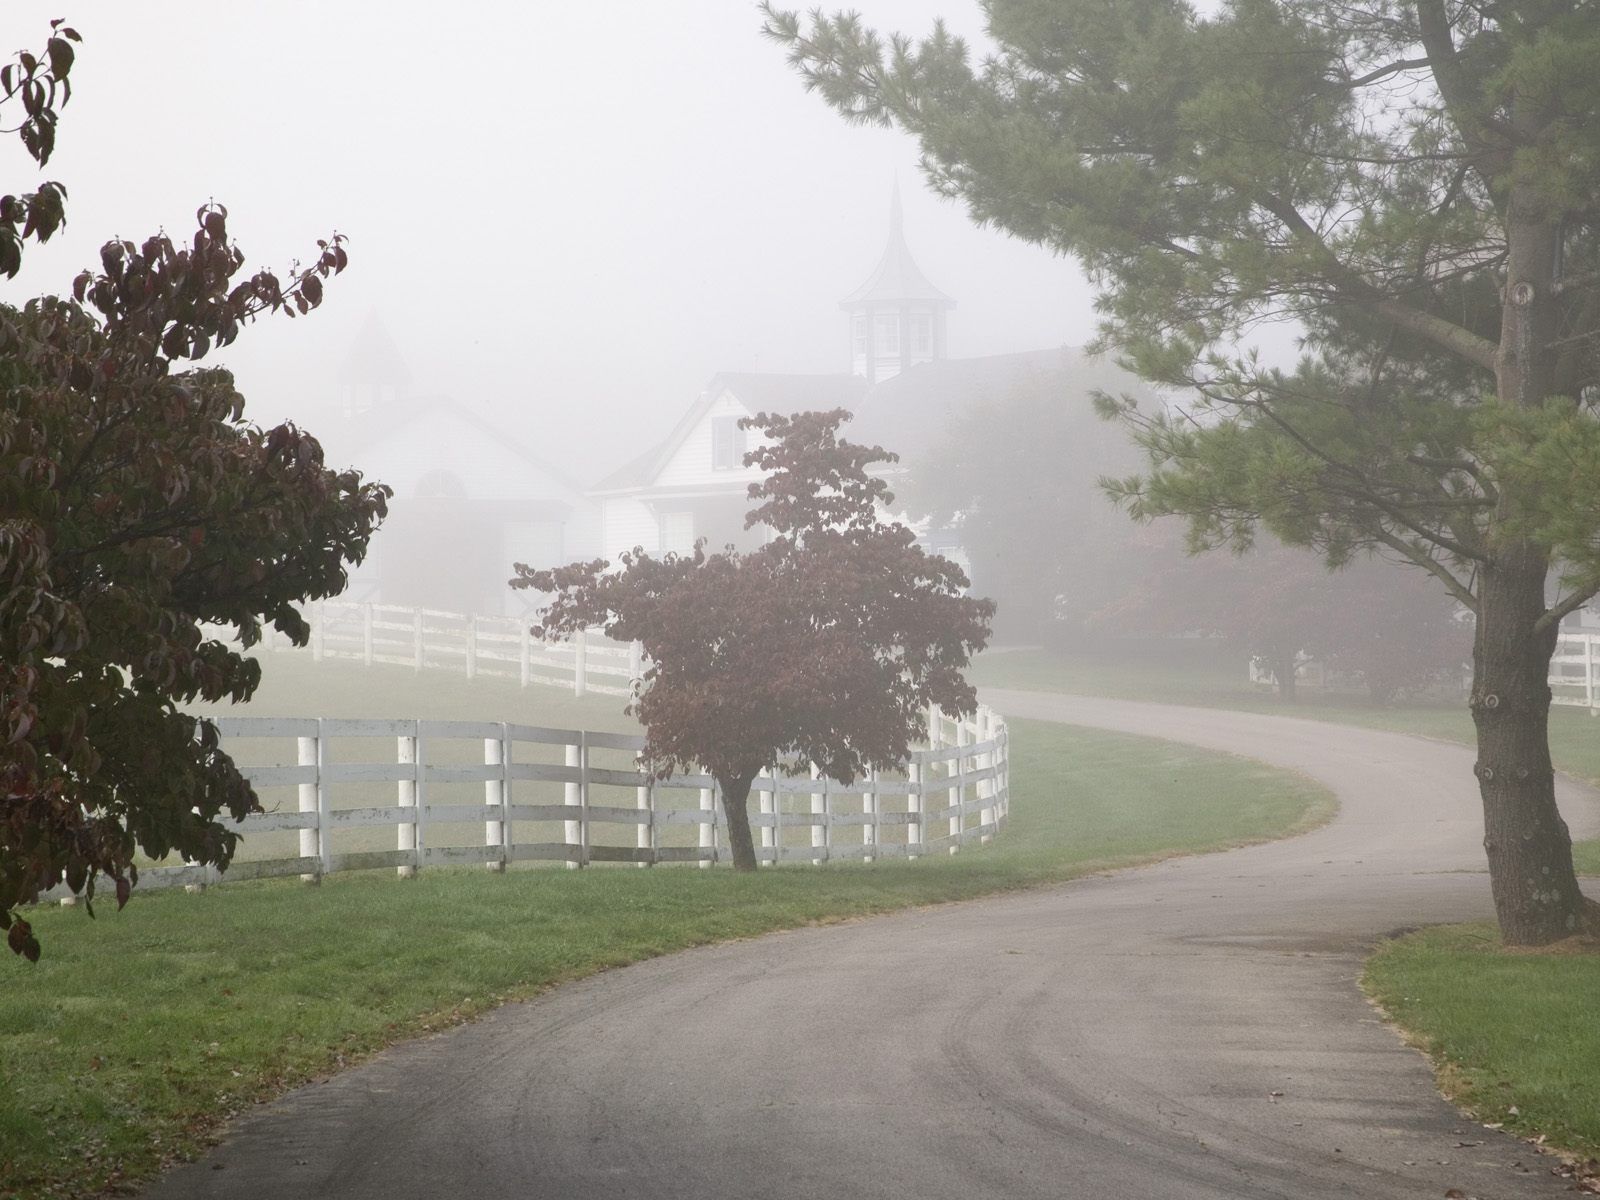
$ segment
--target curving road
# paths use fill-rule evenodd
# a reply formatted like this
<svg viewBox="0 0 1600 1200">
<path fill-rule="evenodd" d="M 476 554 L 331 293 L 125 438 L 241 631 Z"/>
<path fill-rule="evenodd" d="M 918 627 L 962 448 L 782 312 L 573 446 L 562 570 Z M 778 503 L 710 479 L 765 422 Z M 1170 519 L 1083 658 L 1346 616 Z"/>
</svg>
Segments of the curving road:
<svg viewBox="0 0 1600 1200">
<path fill-rule="evenodd" d="M 162 1178 L 149 1197 L 431 1198 L 440 1197 L 948 1198 L 1005 1197 L 1209 1200 L 1441 1197 L 1451 1188 L 1487 1200 L 1571 1195 L 1529 1146 L 1466 1121 L 1436 1095 L 1427 1066 L 1380 1023 L 1355 986 L 1365 949 L 1387 930 L 1490 914 L 1469 750 L 1402 736 L 1278 717 L 996 690 L 985 697 L 1008 715 L 1146 733 L 1254 757 L 1312 775 L 1340 795 L 1341 814 L 1324 830 L 1285 842 L 1095 877 L 1057 888 L 691 951 L 596 977 L 456 1030 L 403 1047 L 252 1114 L 207 1158 Z M 1576 835 L 1600 828 L 1596 795 L 1567 786 L 1561 800 Z"/>
</svg>

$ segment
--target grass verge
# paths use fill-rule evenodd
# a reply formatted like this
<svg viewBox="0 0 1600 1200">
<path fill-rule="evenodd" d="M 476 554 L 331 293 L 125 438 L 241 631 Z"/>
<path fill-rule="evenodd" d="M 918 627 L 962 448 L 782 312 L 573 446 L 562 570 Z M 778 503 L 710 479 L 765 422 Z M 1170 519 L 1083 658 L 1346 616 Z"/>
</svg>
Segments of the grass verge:
<svg viewBox="0 0 1600 1200">
<path fill-rule="evenodd" d="M 1548 1144 L 1584 1159 L 1600 1156 L 1600 1024 L 1595 1019 L 1595 997 L 1600 994 L 1600 954 L 1556 951 L 1533 953 L 1504 950 L 1493 925 L 1436 927 L 1384 943 L 1368 962 L 1363 986 L 1391 1019 L 1433 1059 L 1443 1093 L 1478 1118 L 1531 1138 L 1543 1134 Z"/>
<path fill-rule="evenodd" d="M 137 896 L 125 911 L 86 921 L 81 910 L 40 909 L 36 914 L 47 955 L 37 967 L 6 963 L 0 996 L 0 1194 L 21 1198 L 89 1194 L 147 1179 L 169 1159 L 194 1153 L 230 1113 L 394 1043 L 572 978 L 697 944 L 1072 879 L 1090 871 L 1280 836 L 1308 827 L 1332 814 L 1332 796 L 1306 779 L 1249 761 L 1148 739 L 1013 721 L 1013 817 L 1005 833 L 988 847 L 921 861 L 763 871 L 754 877 L 688 869 L 487 872 L 438 870 L 406 883 L 385 874 L 332 876 L 317 889 L 283 881 Z"/>
</svg>

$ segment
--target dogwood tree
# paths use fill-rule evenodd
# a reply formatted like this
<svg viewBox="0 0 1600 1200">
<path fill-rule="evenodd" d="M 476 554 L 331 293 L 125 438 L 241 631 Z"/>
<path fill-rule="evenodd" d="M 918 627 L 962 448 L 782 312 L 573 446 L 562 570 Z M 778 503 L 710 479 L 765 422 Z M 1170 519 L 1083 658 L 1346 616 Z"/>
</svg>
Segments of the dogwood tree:
<svg viewBox="0 0 1600 1200">
<path fill-rule="evenodd" d="M 881 515 L 892 496 L 871 466 L 894 461 L 895 455 L 838 438 L 846 411 L 761 415 L 742 422 L 771 439 L 745 456 L 767 474 L 751 487 L 747 529 L 762 525 L 771 536 L 758 550 L 709 552 L 702 542 L 691 555 L 624 553 L 616 571 L 604 559 L 538 571 L 519 563 L 511 586 L 551 593 L 533 633 L 560 638 L 597 625 L 616 640 L 641 642 L 650 663 L 629 710 L 646 728 L 645 760 L 656 777 L 704 769 L 720 787 L 735 868 L 752 871 L 758 865 L 746 808 L 755 776 L 777 764 L 795 772 L 811 766 L 846 784 L 868 770 L 904 764 L 914 741 L 925 736 L 930 703 L 956 714 L 973 712 L 977 695 L 961 672 L 987 641 L 993 604 L 965 595 L 967 580 L 956 564 L 923 551 L 908 528 Z"/>
<path fill-rule="evenodd" d="M 214 727 L 179 710 L 189 700 L 247 700 L 259 682 L 260 666 L 242 653 L 269 623 L 299 643 L 310 633 L 295 604 L 339 592 L 385 512 L 388 489 L 326 466 L 317 440 L 291 424 L 263 430 L 244 419 L 244 401 L 226 369 L 193 366 L 261 313 L 303 314 L 318 306 L 324 281 L 347 263 L 341 238 L 331 238 L 283 283 L 268 270 L 246 275 L 222 207 L 206 205 L 190 238 L 107 242 L 99 270 L 79 274 L 68 297 L 48 296 L 0 309 L 0 921 L 13 951 L 37 960 L 40 943 L 18 908 L 61 881 L 92 899 L 98 874 L 111 877 L 120 906 L 136 881 L 135 852 L 226 867 L 238 838 L 226 823 L 257 809 L 254 792 L 219 747 Z M 0 71 L 0 102 L 23 105 L 22 141 L 42 167 L 49 159 L 77 35 L 57 24 L 43 55 L 22 54 Z M 64 221 L 64 187 L 44 183 L 29 194 L 0 197 L 0 271 L 14 275 L 26 242 L 44 239 Z"/>
</svg>

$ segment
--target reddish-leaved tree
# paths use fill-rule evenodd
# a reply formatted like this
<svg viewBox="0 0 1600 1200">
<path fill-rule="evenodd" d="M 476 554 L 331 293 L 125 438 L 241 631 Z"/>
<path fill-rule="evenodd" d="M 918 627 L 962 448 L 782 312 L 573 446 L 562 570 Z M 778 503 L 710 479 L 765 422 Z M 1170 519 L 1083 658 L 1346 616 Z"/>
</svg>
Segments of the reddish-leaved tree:
<svg viewBox="0 0 1600 1200">
<path fill-rule="evenodd" d="M 720 785 L 735 868 L 754 870 L 756 858 L 747 811 L 748 793 L 757 774 L 776 765 L 797 772 L 811 765 L 840 782 L 905 762 L 913 742 L 925 735 L 928 704 L 964 714 L 975 709 L 976 693 L 961 672 L 988 640 L 993 603 L 965 595 L 967 580 L 956 564 L 923 551 L 908 528 L 880 515 L 893 498 L 872 465 L 896 461 L 889 452 L 844 441 L 836 435 L 848 412 L 838 410 L 784 415 L 761 414 L 743 422 L 771 439 L 745 457 L 768 474 L 751 488 L 747 527 L 764 526 L 771 539 L 756 551 L 708 553 L 702 542 L 690 556 L 626 553 L 614 572 L 603 559 L 539 572 L 517 563 L 512 586 L 553 593 L 533 631 L 540 637 L 562 637 L 598 625 L 616 640 L 641 642 L 650 662 L 629 710 L 646 728 L 645 762 L 656 777 L 702 768 Z"/>
<path fill-rule="evenodd" d="M 189 240 L 110 241 L 101 252 L 101 271 L 80 274 L 69 298 L 44 296 L 19 309 L 0 304 L 0 921 L 11 950 L 37 960 L 39 940 L 17 909 L 60 881 L 92 898 L 97 875 L 110 876 L 120 905 L 136 880 L 135 852 L 226 867 L 238 839 L 228 822 L 258 808 L 254 792 L 218 744 L 215 727 L 180 710 L 187 701 L 247 700 L 259 681 L 260 667 L 218 630 L 249 646 L 267 623 L 302 643 L 310 632 L 294 605 L 343 590 L 346 564 L 359 561 L 385 511 L 388 489 L 326 466 L 317 440 L 290 424 L 264 430 L 243 419 L 243 400 L 226 369 L 190 366 L 262 312 L 307 313 L 321 301 L 323 280 L 343 269 L 346 255 L 338 236 L 320 245 L 316 260 L 281 283 L 270 271 L 241 276 L 244 257 L 228 236 L 225 210 L 208 204 Z M 42 167 L 49 157 L 77 34 L 57 22 L 42 54 L 20 53 L 0 70 L 0 105 L 22 104 L 22 142 Z M 32 194 L 0 196 L 0 274 L 16 274 L 26 242 L 45 240 L 64 220 L 61 185 L 44 182 Z"/>
</svg>

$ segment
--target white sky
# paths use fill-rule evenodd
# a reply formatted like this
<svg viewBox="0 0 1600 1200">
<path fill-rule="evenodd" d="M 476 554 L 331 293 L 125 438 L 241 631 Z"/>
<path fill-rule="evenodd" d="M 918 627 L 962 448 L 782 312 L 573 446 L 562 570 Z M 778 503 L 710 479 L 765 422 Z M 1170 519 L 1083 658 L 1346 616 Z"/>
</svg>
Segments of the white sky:
<svg viewBox="0 0 1600 1200">
<path fill-rule="evenodd" d="M 524 0 L 520 3 L 344 2 L 201 3 L 182 0 L 6 0 L 4 48 L 40 46 L 50 16 L 66 16 L 85 36 L 49 177 L 69 188 L 68 228 L 58 244 L 29 249 L 25 273 L 0 291 L 11 302 L 66 286 L 107 237 L 190 232 L 195 207 L 212 197 L 230 207 L 232 231 L 254 264 L 284 267 L 334 228 L 350 236 L 351 267 L 310 320 L 259 322 L 221 359 L 236 370 L 257 422 L 294 418 L 314 431 L 337 397 L 337 372 L 354 334 L 375 310 L 405 351 L 417 387 L 474 405 L 582 478 L 592 478 L 660 437 L 716 370 L 847 370 L 844 318 L 836 302 L 869 274 L 883 245 L 891 180 L 901 179 L 909 243 L 929 278 L 955 298 L 950 349 L 962 357 L 1082 343 L 1093 333 L 1090 290 L 1074 263 L 971 225 L 962 209 L 926 191 L 913 142 L 896 132 L 850 127 L 801 86 L 778 47 L 761 38 L 754 0 Z M 982 33 L 976 0 L 854 0 L 872 25 L 922 33 L 941 12 L 960 33 Z M 0 147 L 4 191 L 29 190 L 40 177 L 13 137 Z"/>
</svg>

